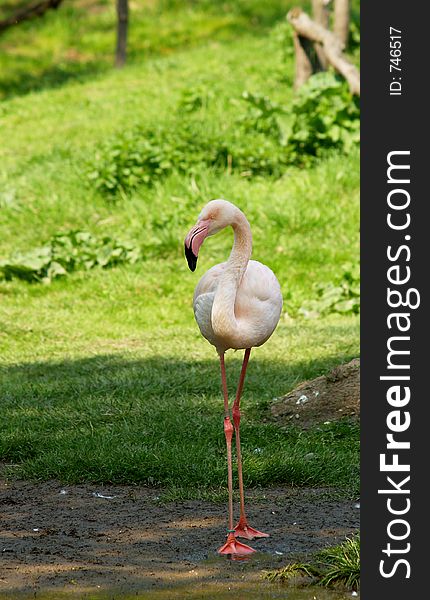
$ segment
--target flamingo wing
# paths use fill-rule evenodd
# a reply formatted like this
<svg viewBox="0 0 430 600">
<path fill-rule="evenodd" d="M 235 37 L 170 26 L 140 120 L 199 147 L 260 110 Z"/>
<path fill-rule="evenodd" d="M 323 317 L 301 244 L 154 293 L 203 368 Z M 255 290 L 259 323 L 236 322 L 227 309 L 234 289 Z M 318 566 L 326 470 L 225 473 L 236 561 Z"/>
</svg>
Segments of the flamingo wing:
<svg viewBox="0 0 430 600">
<path fill-rule="evenodd" d="M 237 292 L 235 307 L 235 312 L 238 322 L 248 333 L 253 342 L 251 346 L 258 346 L 262 344 L 270 337 L 279 321 L 283 304 L 281 291 L 279 283 L 273 272 L 265 265 L 257 261 L 250 260 L 243 278 Z"/>
<path fill-rule="evenodd" d="M 193 302 L 194 313 L 196 321 L 203 336 L 212 344 L 216 346 L 216 337 L 213 330 L 211 318 L 212 312 L 212 307 L 214 300 L 216 289 L 217 289 L 220 277 L 224 271 L 226 263 L 221 263 L 213 267 L 206 272 L 200 280 L 197 285 L 194 293 Z"/>
</svg>

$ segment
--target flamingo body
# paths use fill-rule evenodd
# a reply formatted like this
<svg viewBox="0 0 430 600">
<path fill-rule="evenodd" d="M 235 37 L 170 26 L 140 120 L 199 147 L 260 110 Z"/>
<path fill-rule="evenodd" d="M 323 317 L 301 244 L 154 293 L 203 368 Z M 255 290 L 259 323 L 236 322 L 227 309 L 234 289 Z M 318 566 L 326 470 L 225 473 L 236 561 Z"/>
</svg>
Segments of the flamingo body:
<svg viewBox="0 0 430 600">
<path fill-rule="evenodd" d="M 227 262 L 216 265 L 207 271 L 200 280 L 195 290 L 193 301 L 194 312 L 197 323 L 202 334 L 220 352 L 230 349 L 243 349 L 260 346 L 266 342 L 274 331 L 278 323 L 282 308 L 282 297 L 279 283 L 273 272 L 266 265 L 250 259 L 236 292 L 236 296 L 234 300 L 234 309 L 238 330 L 234 334 L 229 332 L 219 335 L 215 332 L 212 323 L 212 309 L 218 286 L 222 285 L 223 277 L 229 266 Z"/>
</svg>

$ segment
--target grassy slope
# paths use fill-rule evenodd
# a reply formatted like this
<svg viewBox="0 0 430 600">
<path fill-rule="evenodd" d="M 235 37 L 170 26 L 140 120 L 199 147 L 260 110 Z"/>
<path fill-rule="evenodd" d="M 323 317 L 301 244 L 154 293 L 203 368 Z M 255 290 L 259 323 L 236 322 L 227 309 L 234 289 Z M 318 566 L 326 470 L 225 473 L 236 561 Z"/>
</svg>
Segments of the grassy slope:
<svg viewBox="0 0 430 600">
<path fill-rule="evenodd" d="M 58 11 L 50 11 L 42 18 L 10 29 L 0 36 L 0 99 L 30 91 L 59 86 L 77 78 L 87 80 L 104 73 L 112 66 L 115 43 L 115 30 L 116 18 L 115 3 L 110 0 L 64 0 Z M 130 3 L 130 19 L 128 61 L 137 63 L 152 56 L 172 56 L 178 49 L 194 47 L 206 41 L 234 39 L 246 32 L 259 33 L 268 29 L 275 21 L 283 18 L 289 8 L 296 3 L 292 0 L 271 0 L 265 3 L 258 0 L 235 0 L 231 2 L 223 0 L 136 0 Z M 0 8 L 0 19 L 13 14 L 13 6 L 22 5 L 25 0 L 7 0 Z"/>
<path fill-rule="evenodd" d="M 207 127 L 231 128 L 243 108 L 235 101 L 244 89 L 265 94 L 288 105 L 292 89 L 281 80 L 291 76 L 292 64 L 283 65 L 278 47 L 264 22 L 258 32 L 245 25 L 234 40 L 230 34 L 203 44 L 205 26 L 194 26 L 188 46 L 164 56 L 162 52 L 117 72 L 10 99 L 0 104 L 2 142 L 0 146 L 0 255 L 39 244 L 58 231 L 81 226 L 95 232 L 136 239 L 146 247 L 149 258 L 139 265 L 80 274 L 48 286 L 0 282 L 1 410 L 0 458 L 19 465 L 14 474 L 42 478 L 57 477 L 71 481 L 83 480 L 161 483 L 186 495 L 225 484 L 225 463 L 218 370 L 213 349 L 200 337 L 189 306 L 197 277 L 189 273 L 181 255 L 181 240 L 207 198 L 223 196 L 237 202 L 247 212 L 254 230 L 254 256 L 272 266 L 281 282 L 288 311 L 312 295 L 312 283 L 337 279 L 345 261 L 355 261 L 358 253 L 358 185 L 357 156 L 333 156 L 306 172 L 291 168 L 281 180 L 253 179 L 202 169 L 192 177 L 174 175 L 150 189 L 144 188 L 113 204 L 100 197 L 86 183 L 82 167 L 105 137 L 135 123 L 153 125 L 177 115 L 181 92 L 201 82 L 215 93 L 213 99 L 200 115 L 203 136 Z M 284 429 L 263 420 L 268 402 L 305 378 L 317 375 L 336 363 L 358 354 L 358 325 L 356 317 L 331 317 L 312 321 L 283 319 L 274 337 L 253 356 L 244 397 L 243 441 L 247 483 L 339 484 L 353 490 L 358 484 L 358 431 L 346 423 L 328 425 L 305 434 L 292 427 Z M 226 256 L 232 238 L 228 231 L 205 243 L 196 276 Z M 184 27 L 191 10 L 169 10 L 162 18 Z M 239 355 L 228 356 L 232 388 L 240 369 Z M 66 24 L 50 34 L 60 44 Z M 203 22 L 212 22 L 214 16 L 200 8 Z M 41 36 L 44 24 L 31 25 Z M 249 22 L 242 14 L 233 17 L 244 24 Z"/>
</svg>

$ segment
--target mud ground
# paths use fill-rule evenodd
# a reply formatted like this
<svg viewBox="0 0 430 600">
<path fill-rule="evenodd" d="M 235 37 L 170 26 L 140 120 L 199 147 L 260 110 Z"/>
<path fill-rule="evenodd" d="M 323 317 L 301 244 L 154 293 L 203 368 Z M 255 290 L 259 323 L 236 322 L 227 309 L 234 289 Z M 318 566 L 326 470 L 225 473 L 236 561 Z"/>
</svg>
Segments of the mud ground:
<svg viewBox="0 0 430 600">
<path fill-rule="evenodd" d="M 277 422 L 291 422 L 304 429 L 320 424 L 326 421 L 333 421 L 345 418 L 358 421 L 360 413 L 360 360 L 357 358 L 345 364 L 338 365 L 325 375 L 303 382 L 286 395 L 278 399 L 271 405 L 270 412 Z"/>
<path fill-rule="evenodd" d="M 220 581 L 260 581 L 263 569 L 278 568 L 293 558 L 305 557 L 323 547 L 337 543 L 359 528 L 359 511 L 354 501 L 336 499 L 336 494 L 325 489 L 294 489 L 286 488 L 253 490 L 248 495 L 249 524 L 270 534 L 269 538 L 249 542 L 260 552 L 248 561 L 233 561 L 217 556 L 216 549 L 224 542 L 226 522 L 226 506 L 200 501 L 163 502 L 159 500 L 160 490 L 131 486 L 102 486 L 88 485 L 64 486 L 57 482 L 38 483 L 0 481 L 0 596 L 4 598 L 17 592 L 123 589 L 127 591 L 153 589 L 168 585 L 205 583 L 214 584 Z"/>
</svg>

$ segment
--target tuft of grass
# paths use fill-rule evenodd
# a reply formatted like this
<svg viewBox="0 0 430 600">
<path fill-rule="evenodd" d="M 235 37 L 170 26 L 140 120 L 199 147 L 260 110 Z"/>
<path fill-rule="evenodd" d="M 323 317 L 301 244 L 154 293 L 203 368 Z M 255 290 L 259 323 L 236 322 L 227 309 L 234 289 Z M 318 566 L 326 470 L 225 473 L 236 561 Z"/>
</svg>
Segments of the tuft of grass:
<svg viewBox="0 0 430 600">
<path fill-rule="evenodd" d="M 291 563 L 280 569 L 263 574 L 265 578 L 272 582 L 290 583 L 300 577 L 301 581 L 301 585 L 306 585 L 304 578 L 311 578 L 308 584 L 316 584 L 325 587 L 331 587 L 342 586 L 352 590 L 358 590 L 360 585 L 360 537 L 358 533 L 354 536 L 346 539 L 342 544 L 325 549 L 316 554 L 309 563 L 300 563 L 302 562 Z"/>
<path fill-rule="evenodd" d="M 325 549 L 318 554 L 317 559 L 320 560 L 324 567 L 324 573 L 320 580 L 320 584 L 327 587 L 340 584 L 350 589 L 357 590 L 360 584 L 360 537 L 358 533 L 355 537 L 348 538 L 341 545 Z"/>
<path fill-rule="evenodd" d="M 287 583 L 298 578 L 302 579 L 305 578 L 310 578 L 313 582 L 316 577 L 320 576 L 320 570 L 310 563 L 294 562 L 296 563 L 291 563 L 280 569 L 275 571 L 271 571 L 264 574 L 264 578 L 272 582 L 276 582 Z"/>
</svg>

